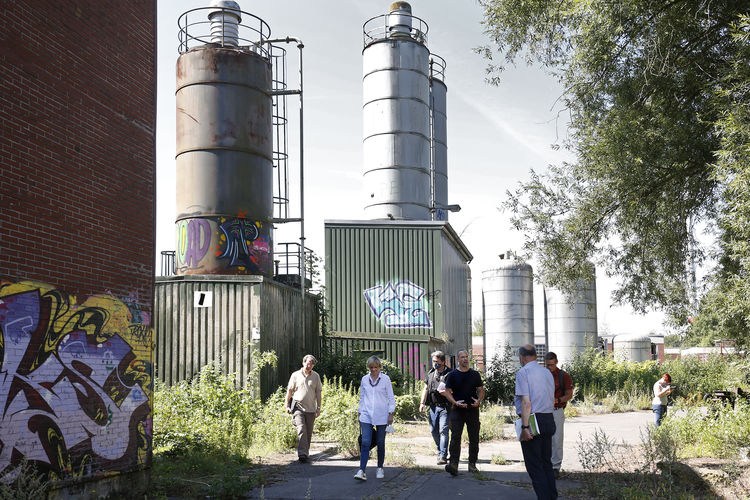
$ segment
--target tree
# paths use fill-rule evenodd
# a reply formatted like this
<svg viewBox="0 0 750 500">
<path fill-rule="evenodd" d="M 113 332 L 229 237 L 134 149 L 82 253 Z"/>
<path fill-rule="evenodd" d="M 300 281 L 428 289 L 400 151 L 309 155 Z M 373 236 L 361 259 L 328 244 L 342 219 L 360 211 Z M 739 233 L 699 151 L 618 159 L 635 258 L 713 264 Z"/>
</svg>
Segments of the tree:
<svg viewBox="0 0 750 500">
<path fill-rule="evenodd" d="M 482 319 L 476 319 L 473 321 L 472 328 L 472 336 L 483 336 L 484 332 L 484 324 Z"/>
<path fill-rule="evenodd" d="M 737 74 L 743 42 L 731 33 L 748 9 L 747 0 L 700 1 L 606 0 L 481 0 L 486 31 L 507 63 L 520 58 L 542 64 L 565 87 L 560 101 L 569 115 L 569 135 L 561 145 L 573 151 L 577 161 L 551 167 L 544 175 L 532 171 L 530 180 L 509 194 L 504 206 L 512 212 L 512 223 L 527 236 L 525 252 L 536 257 L 543 282 L 570 291 L 578 278 L 584 277 L 587 259 L 595 262 L 621 281 L 612 296 L 616 303 L 627 303 L 640 313 L 656 307 L 667 311 L 682 325 L 698 306 L 694 268 L 704 260 L 707 250 L 696 238 L 696 227 L 715 224 L 726 207 L 720 199 L 728 180 L 717 174 L 715 165 L 725 142 L 723 124 L 735 99 L 747 99 L 732 86 L 723 87 L 728 94 L 719 98 L 717 91 L 728 74 Z M 494 82 L 503 67 L 492 62 L 488 69 Z M 482 52 L 491 59 L 494 52 L 487 46 Z"/>
</svg>

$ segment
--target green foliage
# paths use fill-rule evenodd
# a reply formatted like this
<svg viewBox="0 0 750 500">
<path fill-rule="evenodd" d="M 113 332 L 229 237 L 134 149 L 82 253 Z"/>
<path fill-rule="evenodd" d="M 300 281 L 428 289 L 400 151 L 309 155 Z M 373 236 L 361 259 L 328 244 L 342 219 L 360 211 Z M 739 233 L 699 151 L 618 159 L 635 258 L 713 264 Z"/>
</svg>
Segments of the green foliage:
<svg viewBox="0 0 750 500">
<path fill-rule="evenodd" d="M 634 362 L 615 360 L 610 353 L 597 353 L 593 348 L 589 348 L 582 353 L 577 354 L 569 365 L 563 367 L 570 374 L 576 389 L 576 399 L 594 397 L 598 399 L 603 399 L 609 395 L 620 392 L 626 395 L 630 399 L 638 399 L 640 395 L 646 395 L 650 401 L 653 384 L 661 375 L 659 367 L 652 361 L 638 363 Z"/>
<path fill-rule="evenodd" d="M 505 419 L 503 407 L 495 405 L 488 405 L 490 406 L 483 407 L 480 412 L 480 441 L 490 441 L 503 439 L 504 435 L 504 429 Z"/>
<path fill-rule="evenodd" d="M 367 372 L 366 361 L 372 354 L 371 352 L 357 351 L 346 353 L 340 349 L 332 349 L 324 348 L 321 353 L 320 359 L 315 368 L 320 375 L 332 379 L 339 379 L 342 384 L 352 387 L 357 392 L 362 378 Z M 390 378 L 396 395 L 406 394 L 414 384 L 414 381 L 403 373 L 395 364 L 388 360 L 381 358 L 383 373 L 387 374 Z"/>
<path fill-rule="evenodd" d="M 24 459 L 21 463 L 7 471 L 0 479 L 0 500 L 34 499 L 39 498 L 46 498 L 49 487 L 49 483 L 47 479 L 47 475 L 39 472 L 35 467 Z"/>
<path fill-rule="evenodd" d="M 418 393 L 412 393 L 396 396 L 396 410 L 394 416 L 396 420 L 401 421 L 422 420 L 426 417 L 419 413 L 419 407 L 421 396 L 421 389 Z"/>
<path fill-rule="evenodd" d="M 697 356 L 687 356 L 681 359 L 667 361 L 660 367 L 661 371 L 670 373 L 673 383 L 677 385 L 678 389 L 673 395 L 677 396 L 688 397 L 692 395 L 698 395 L 720 390 L 733 390 L 739 387 L 747 388 L 748 382 L 745 378 L 745 374 L 750 373 L 750 360 L 731 356 L 723 357 L 716 355 L 710 355 L 703 362 Z"/>
<path fill-rule="evenodd" d="M 489 364 L 486 369 L 485 381 L 486 401 L 498 404 L 508 404 L 513 402 L 515 390 L 515 375 L 518 368 L 518 362 L 514 355 L 510 346 L 507 342 L 502 350 L 496 349 L 494 354 Z"/>
<path fill-rule="evenodd" d="M 722 253 L 747 261 L 750 205 L 748 201 L 748 94 L 747 1 L 731 0 L 718 3 L 690 2 L 548 0 L 481 0 L 487 34 L 508 63 L 520 58 L 543 64 L 560 81 L 565 90 L 559 101 L 570 118 L 566 147 L 576 155 L 575 162 L 550 168 L 544 176 L 535 173 L 510 196 L 505 206 L 513 212 L 513 225 L 526 235 L 525 252 L 535 255 L 543 282 L 570 292 L 579 278 L 585 278 L 587 259 L 604 266 L 608 275 L 620 277 L 620 284 L 613 294 L 614 301 L 628 303 L 641 312 L 653 307 L 665 308 L 681 326 L 694 308 L 695 278 L 691 270 L 703 261 L 706 249 L 696 237 L 698 223 L 725 220 L 729 243 Z M 748 320 L 747 273 L 738 275 L 742 286 L 727 304 L 728 318 Z M 738 195 L 721 203 L 722 192 Z M 487 46 L 481 52 L 492 59 L 493 51 Z M 503 69 L 492 62 L 489 72 Z"/>
<path fill-rule="evenodd" d="M 162 496 L 173 498 L 224 498 L 229 499 L 240 498 L 264 479 L 260 474 L 250 471 L 253 465 L 250 460 L 239 455 L 218 450 L 183 450 L 179 453 L 168 453 L 156 452 L 154 456 L 149 497 L 158 498 Z"/>
<path fill-rule="evenodd" d="M 481 319 L 477 319 L 473 321 L 472 326 L 472 336 L 483 336 L 484 332 L 484 324 L 482 320 Z"/>
<path fill-rule="evenodd" d="M 270 451 L 279 451 L 288 450 L 295 447 L 297 443 L 296 429 L 292 423 L 291 416 L 285 411 L 285 403 L 286 389 L 279 387 L 261 406 L 261 410 L 258 418 L 245 435 L 245 439 L 255 447 Z"/>
<path fill-rule="evenodd" d="M 750 443 L 750 404 L 746 401 L 741 399 L 736 402 L 734 409 L 731 405 L 713 404 L 707 409 L 703 407 L 676 405 L 663 422 L 660 428 L 664 428 L 664 432 L 668 432 L 678 448 L 680 456 L 685 457 L 705 456 L 733 458 L 738 456 L 739 449 Z"/>
<path fill-rule="evenodd" d="M 359 427 L 357 415 L 359 400 L 358 395 L 351 386 L 342 382 L 340 378 L 330 379 L 323 377 L 322 404 L 321 415 L 316 419 L 315 428 L 316 434 L 336 443 L 339 453 L 349 457 L 358 456 L 359 452 L 357 444 L 357 438 L 359 434 Z"/>
</svg>

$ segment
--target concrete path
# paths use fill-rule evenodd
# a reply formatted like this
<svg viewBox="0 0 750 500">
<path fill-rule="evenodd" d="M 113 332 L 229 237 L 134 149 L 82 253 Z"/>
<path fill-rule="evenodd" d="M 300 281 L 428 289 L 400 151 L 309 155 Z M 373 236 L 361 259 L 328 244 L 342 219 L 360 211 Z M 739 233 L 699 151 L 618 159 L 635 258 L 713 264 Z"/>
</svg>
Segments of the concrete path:
<svg viewBox="0 0 750 500">
<path fill-rule="evenodd" d="M 513 439 L 481 443 L 478 465 L 481 473 L 473 475 L 466 471 L 467 448 L 463 448 L 459 476 L 453 477 L 435 464 L 436 457 L 427 453 L 414 455 L 414 465 L 409 467 L 389 466 L 386 459 L 385 479 L 375 479 L 375 464 L 372 458 L 368 465 L 368 480 L 364 482 L 354 480 L 353 476 L 358 468 L 358 461 L 317 454 L 309 464 L 289 463 L 274 483 L 249 493 L 249 498 L 282 499 L 378 499 L 387 500 L 406 499 L 465 498 L 475 500 L 507 497 L 521 500 L 536 498 L 524 467 L 519 443 Z M 638 445 L 640 441 L 640 431 L 653 419 L 650 411 L 613 414 L 580 416 L 567 421 L 565 427 L 563 471 L 582 471 L 575 448 L 579 432 L 585 437 L 592 435 L 595 429 L 600 428 L 619 443 Z M 391 450 L 402 446 L 414 450 L 430 449 L 432 442 L 426 422 L 423 436 L 408 438 L 389 436 L 385 446 Z M 567 490 L 578 488 L 579 484 L 565 479 L 565 475 L 556 483 L 563 499 Z M 501 465 L 490 463 L 501 454 L 507 464 Z M 513 430 L 508 425 L 506 435 Z"/>
</svg>

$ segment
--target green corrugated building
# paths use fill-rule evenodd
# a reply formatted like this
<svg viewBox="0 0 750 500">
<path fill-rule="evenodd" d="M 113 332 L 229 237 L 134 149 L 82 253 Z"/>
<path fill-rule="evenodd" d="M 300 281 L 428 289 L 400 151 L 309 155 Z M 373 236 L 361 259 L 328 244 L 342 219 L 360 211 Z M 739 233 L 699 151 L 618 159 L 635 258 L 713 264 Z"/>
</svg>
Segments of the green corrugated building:
<svg viewBox="0 0 750 500">
<path fill-rule="evenodd" d="M 325 221 L 326 306 L 329 313 L 328 341 L 347 353 L 359 350 L 378 354 L 395 363 L 406 373 L 418 379 L 425 376 L 431 350 L 441 349 L 451 358 L 458 350 L 471 348 L 471 277 L 469 263 L 473 257 L 449 223 L 442 221 L 409 221 L 395 220 Z"/>
</svg>

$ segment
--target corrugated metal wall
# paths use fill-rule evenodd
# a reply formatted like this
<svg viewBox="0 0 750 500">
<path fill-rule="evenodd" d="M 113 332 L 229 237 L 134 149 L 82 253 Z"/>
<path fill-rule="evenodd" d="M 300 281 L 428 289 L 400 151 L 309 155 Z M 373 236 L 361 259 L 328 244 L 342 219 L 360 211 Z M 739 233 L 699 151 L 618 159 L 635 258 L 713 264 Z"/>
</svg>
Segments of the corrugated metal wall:
<svg viewBox="0 0 750 500">
<path fill-rule="evenodd" d="M 290 372 L 298 368 L 305 353 L 318 354 L 319 317 L 318 297 L 306 295 L 305 308 L 305 336 L 301 336 L 299 290 L 254 276 L 186 276 L 156 279 L 154 317 L 156 344 L 155 364 L 157 379 L 170 385 L 191 378 L 210 362 L 221 360 L 224 373 L 235 373 L 239 385 L 245 386 L 252 364 L 250 354 L 253 348 L 275 351 L 279 359 L 276 370 L 264 369 L 261 381 L 261 392 L 264 396 L 275 390 L 278 385 L 285 385 Z M 210 292 L 212 297 L 212 307 L 194 307 L 194 296 L 197 291 Z"/>
<path fill-rule="evenodd" d="M 439 304 L 443 314 L 443 331 L 451 340 L 456 350 L 471 348 L 471 332 L 470 269 L 465 259 L 448 238 L 442 238 L 442 266 L 441 271 L 442 291 Z"/>
<path fill-rule="evenodd" d="M 338 332 L 348 332 L 389 333 L 411 335 L 433 335 L 436 324 L 441 325 L 440 310 L 435 311 L 433 298 L 436 288 L 436 271 L 441 264 L 439 254 L 439 231 L 410 228 L 370 227 L 326 227 L 326 284 L 331 315 L 331 330 Z M 365 290 L 379 285 L 383 286 L 406 281 L 410 282 L 424 289 L 426 310 L 433 327 L 412 327 L 408 328 L 386 327 L 371 311 L 364 294 Z"/>
<path fill-rule="evenodd" d="M 358 350 L 382 353 L 387 359 L 399 365 L 406 372 L 421 379 L 431 351 L 438 347 L 453 355 L 457 349 L 469 347 L 470 329 L 469 261 L 471 256 L 447 223 L 432 221 L 327 221 L 325 225 L 327 306 L 330 314 L 330 341 L 347 351 Z M 412 325 L 390 324 L 365 295 L 376 290 L 384 294 L 390 291 L 397 298 L 402 290 L 420 291 L 419 305 L 387 304 L 383 310 L 391 306 L 404 308 L 406 321 L 417 318 Z M 429 319 L 429 326 L 424 323 L 425 314 Z"/>
</svg>

